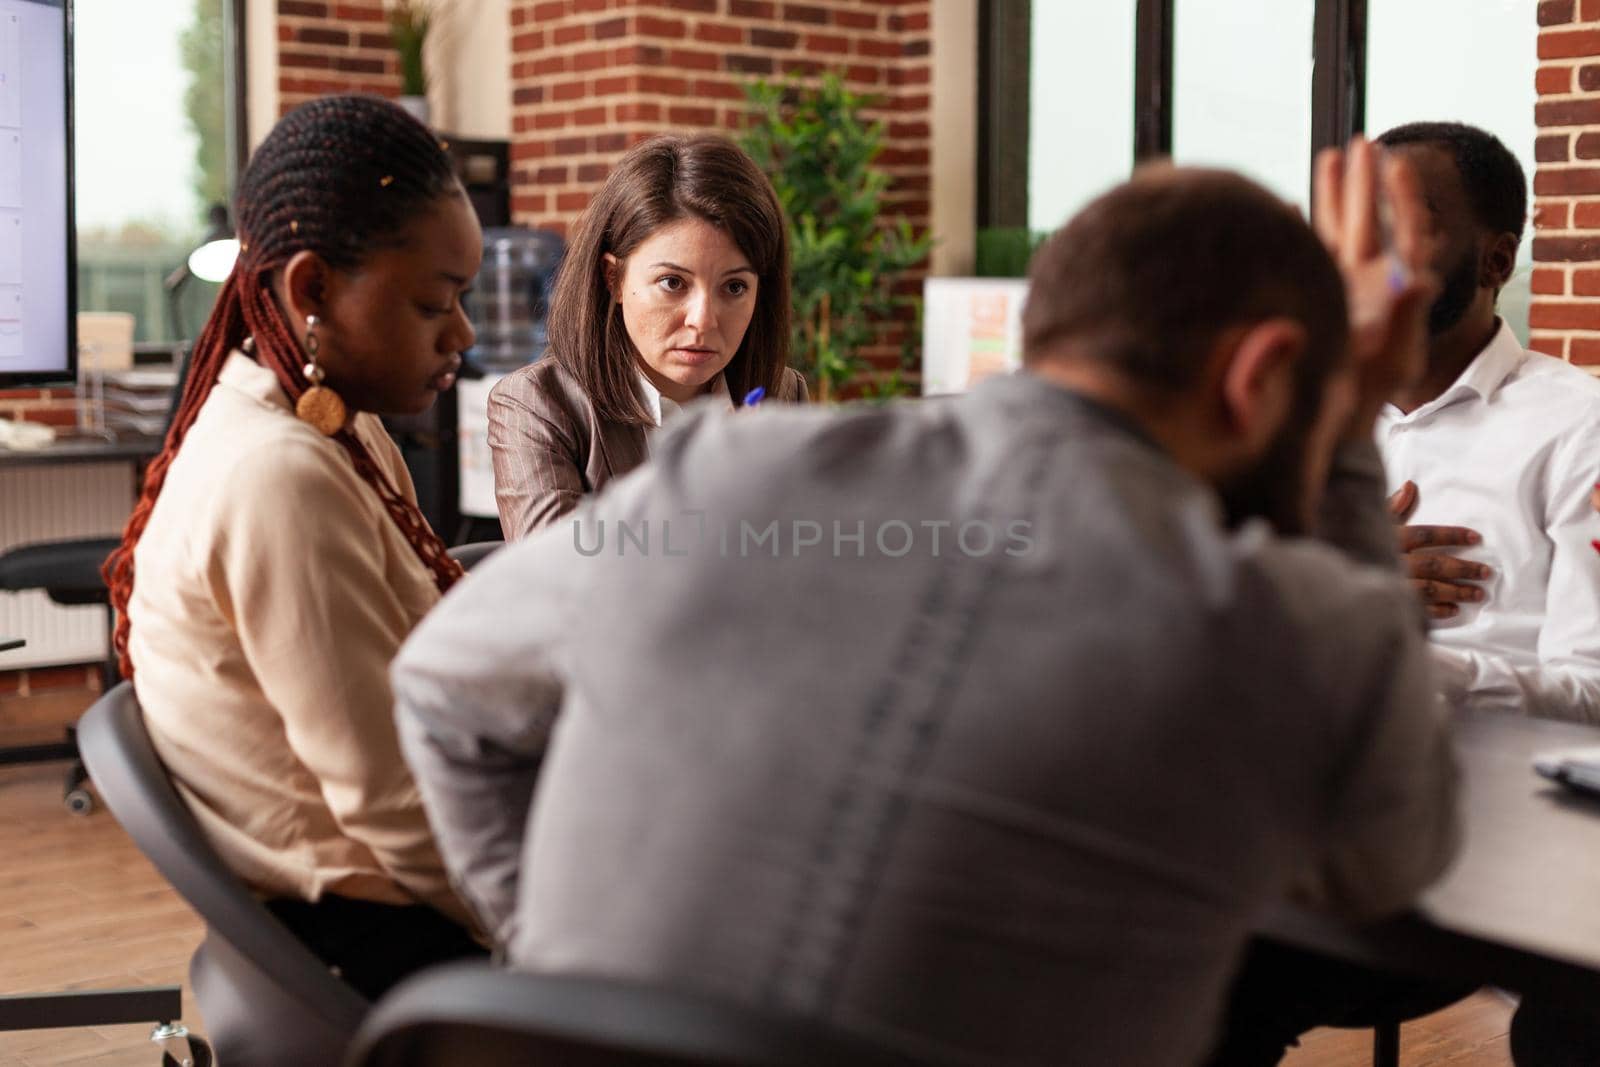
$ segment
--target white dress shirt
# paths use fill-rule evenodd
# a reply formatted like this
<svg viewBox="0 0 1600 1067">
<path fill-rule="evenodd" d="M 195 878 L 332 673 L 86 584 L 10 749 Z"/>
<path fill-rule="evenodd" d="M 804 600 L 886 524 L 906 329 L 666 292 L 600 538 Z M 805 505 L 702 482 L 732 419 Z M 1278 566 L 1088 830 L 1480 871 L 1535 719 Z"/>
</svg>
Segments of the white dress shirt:
<svg viewBox="0 0 1600 1067">
<path fill-rule="evenodd" d="M 642 393 L 657 428 L 683 414 L 684 406 L 661 393 L 641 370 L 638 375 Z M 730 410 L 734 406 L 724 375 L 720 373 L 708 385 L 707 389 L 695 398 L 695 402 L 710 397 L 719 397 Z"/>
<path fill-rule="evenodd" d="M 1409 480 L 1418 486 L 1418 504 L 1408 523 L 1467 526 L 1482 534 L 1482 545 L 1442 550 L 1493 567 L 1482 603 L 1462 603 L 1457 618 L 1436 622 L 1432 635 L 1447 696 L 1457 703 L 1600 723 L 1600 556 L 1590 542 L 1600 536 L 1600 518 L 1591 507 L 1590 494 L 1600 475 L 1600 381 L 1561 360 L 1524 350 L 1504 322 L 1490 343 L 1443 395 L 1407 414 L 1388 406 L 1377 421 L 1377 436 L 1393 491 Z"/>
</svg>

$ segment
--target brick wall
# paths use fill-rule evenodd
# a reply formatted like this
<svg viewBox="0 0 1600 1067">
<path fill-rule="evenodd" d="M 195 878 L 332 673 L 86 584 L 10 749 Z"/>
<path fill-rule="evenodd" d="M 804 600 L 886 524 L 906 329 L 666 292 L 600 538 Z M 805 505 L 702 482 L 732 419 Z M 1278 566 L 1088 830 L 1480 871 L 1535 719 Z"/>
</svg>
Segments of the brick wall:
<svg viewBox="0 0 1600 1067">
<path fill-rule="evenodd" d="M 1542 0 L 1538 7 L 1539 23 L 1536 120 L 1539 130 L 1534 181 L 1533 300 L 1530 315 L 1532 347 L 1585 365 L 1600 366 L 1600 0 Z"/>
<path fill-rule="evenodd" d="M 892 175 L 886 208 L 926 230 L 930 213 L 930 0 L 819 0 L 805 4 L 765 0 L 511 0 L 513 212 L 517 222 L 566 233 L 627 147 L 656 133 L 689 130 L 737 131 L 745 113 L 743 86 L 757 77 L 811 76 L 828 69 L 839 72 L 851 88 L 878 98 L 870 116 L 886 123 L 886 146 L 877 163 Z M 891 367 L 898 353 L 899 331 L 890 329 L 879 346 L 865 353 L 878 366 Z M 920 292 L 921 272 L 902 283 L 906 292 Z"/>
<path fill-rule="evenodd" d="M 65 429 L 77 425 L 77 406 L 73 390 L 69 388 L 23 388 L 8 390 L 0 390 L 0 418 L 7 419 L 19 418 L 48 424 Z"/>
<path fill-rule="evenodd" d="M 382 0 L 277 0 L 279 49 L 278 54 L 279 115 L 312 98 L 332 93 L 366 92 L 391 97 L 399 96 L 400 78 L 397 58 L 390 40 Z"/>
</svg>

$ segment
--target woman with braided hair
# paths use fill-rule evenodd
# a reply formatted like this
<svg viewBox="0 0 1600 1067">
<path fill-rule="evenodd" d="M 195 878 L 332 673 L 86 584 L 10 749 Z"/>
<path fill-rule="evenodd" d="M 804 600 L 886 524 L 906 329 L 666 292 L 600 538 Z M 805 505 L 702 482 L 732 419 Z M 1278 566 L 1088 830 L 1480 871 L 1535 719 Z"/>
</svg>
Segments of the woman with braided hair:
<svg viewBox="0 0 1600 1067">
<path fill-rule="evenodd" d="M 240 256 L 200 337 L 165 445 L 147 471 L 143 494 L 105 571 L 117 617 L 115 648 L 138 693 L 152 737 L 186 801 L 223 857 L 290 927 L 361 992 L 373 997 L 417 967 L 479 950 L 467 929 L 468 913 L 450 887 L 392 725 L 388 666 L 404 637 L 461 573 L 416 507 L 414 486 L 376 414 L 421 412 L 450 386 L 473 333 L 459 301 L 480 263 L 482 234 L 437 138 L 398 108 L 374 97 L 320 98 L 286 115 L 256 151 L 237 189 Z"/>
</svg>

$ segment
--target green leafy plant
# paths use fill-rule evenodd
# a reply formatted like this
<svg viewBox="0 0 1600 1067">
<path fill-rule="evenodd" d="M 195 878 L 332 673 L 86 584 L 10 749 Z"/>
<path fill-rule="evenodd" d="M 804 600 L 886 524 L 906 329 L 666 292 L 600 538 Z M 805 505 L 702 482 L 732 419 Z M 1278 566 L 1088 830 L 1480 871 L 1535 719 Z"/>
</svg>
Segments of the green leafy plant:
<svg viewBox="0 0 1600 1067">
<path fill-rule="evenodd" d="M 745 88 L 754 114 L 741 139 L 742 146 L 770 177 L 791 226 L 794 319 L 790 360 L 812 381 L 817 399 L 827 402 L 867 366 L 859 351 L 877 337 L 879 325 L 892 320 L 902 308 L 919 306 L 918 298 L 895 295 L 894 285 L 904 272 L 927 255 L 932 238 L 915 234 L 906 218 L 885 219 L 883 200 L 891 177 L 873 164 L 883 147 L 883 123 L 864 120 L 863 111 L 872 101 L 848 90 L 836 74 L 827 74 L 813 87 L 759 80 Z M 877 387 L 905 391 L 904 378 L 898 371 Z"/>
<path fill-rule="evenodd" d="M 1022 228 L 979 228 L 976 235 L 975 275 L 981 277 L 1023 278 L 1027 276 L 1032 257 L 1039 246 L 1049 235 L 1045 232 L 1037 232 Z"/>
<path fill-rule="evenodd" d="M 415 96 L 426 96 L 428 82 L 423 53 L 426 40 L 432 28 L 437 13 L 433 4 L 425 0 L 394 0 L 388 14 L 391 40 L 398 54 L 402 83 L 402 95 Z"/>
</svg>

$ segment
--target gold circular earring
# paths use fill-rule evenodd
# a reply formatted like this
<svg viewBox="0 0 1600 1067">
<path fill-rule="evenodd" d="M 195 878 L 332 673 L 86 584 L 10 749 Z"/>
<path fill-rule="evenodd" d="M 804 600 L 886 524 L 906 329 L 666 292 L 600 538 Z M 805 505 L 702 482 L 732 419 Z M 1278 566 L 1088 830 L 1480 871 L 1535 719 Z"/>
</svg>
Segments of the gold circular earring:
<svg viewBox="0 0 1600 1067">
<path fill-rule="evenodd" d="M 308 360 L 302 371 L 311 385 L 299 398 L 295 407 L 297 417 L 311 426 L 325 436 L 334 436 L 347 422 L 347 408 L 341 397 L 332 388 L 322 385 L 326 374 L 317 363 L 320 342 L 316 330 L 320 320 L 314 315 L 308 315 L 305 345 Z"/>
</svg>

